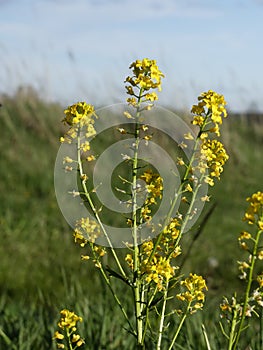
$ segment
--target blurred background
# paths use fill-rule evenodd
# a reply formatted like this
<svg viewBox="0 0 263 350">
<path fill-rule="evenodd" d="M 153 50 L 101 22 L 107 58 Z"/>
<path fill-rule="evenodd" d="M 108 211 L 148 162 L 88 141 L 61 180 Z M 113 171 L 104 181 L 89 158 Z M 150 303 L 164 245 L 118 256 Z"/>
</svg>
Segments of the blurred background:
<svg viewBox="0 0 263 350">
<path fill-rule="evenodd" d="M 0 0 L 0 22 L 1 84 L 0 91 L 4 93 L 14 93 L 19 86 L 29 85 L 33 87 L 45 98 L 52 101 L 62 101 L 68 103 L 77 100 L 88 99 L 102 104 L 123 101 L 124 92 L 123 81 L 127 74 L 129 63 L 136 59 L 147 57 L 156 59 L 166 76 L 163 85 L 163 92 L 160 97 L 160 103 L 188 109 L 198 94 L 210 88 L 225 94 L 230 110 L 241 111 L 263 108 L 262 68 L 263 50 L 260 39 L 262 35 L 263 2 L 259 0 L 224 0 L 220 1 L 208 0 L 165 0 L 161 2 L 154 0 L 135 1 L 125 0 L 77 0 L 73 2 L 68 0 Z"/>
<path fill-rule="evenodd" d="M 53 182 L 54 163 L 59 146 L 59 139 L 64 130 L 62 125 L 63 111 L 69 104 L 83 100 L 98 107 L 125 101 L 124 81 L 129 72 L 129 66 L 132 61 L 146 57 L 156 60 L 164 74 L 163 91 L 159 93 L 159 104 L 182 114 L 187 121 L 189 111 L 201 92 L 212 89 L 224 95 L 228 104 L 229 118 L 223 121 L 222 138 L 231 157 L 220 180 L 211 191 L 212 198 L 204 212 L 204 217 L 215 203 L 215 209 L 191 251 L 190 258 L 184 267 L 184 272 L 193 271 L 204 275 L 208 281 L 207 316 L 203 322 L 212 322 L 211 312 L 216 312 L 222 296 L 242 288 L 238 275 L 236 260 L 242 257 L 237 241 L 238 233 L 246 228 L 242 220 L 246 204 L 245 199 L 255 191 L 262 190 L 263 98 L 263 51 L 261 40 L 263 33 L 263 0 L 183 0 L 146 1 L 132 0 L 0 0 L 0 118 L 1 122 L 0 155 L 0 232 L 1 236 L 0 255 L 0 348 L 15 349 L 52 349 L 51 337 L 61 308 L 72 308 L 87 318 L 82 328 L 91 349 L 130 349 L 125 332 L 119 330 L 118 311 L 107 294 L 92 264 L 81 262 L 82 250 L 73 243 L 72 231 L 61 214 L 56 201 Z M 192 241 L 189 237 L 184 243 L 186 249 Z M 106 305 L 116 317 L 106 312 Z"/>
</svg>

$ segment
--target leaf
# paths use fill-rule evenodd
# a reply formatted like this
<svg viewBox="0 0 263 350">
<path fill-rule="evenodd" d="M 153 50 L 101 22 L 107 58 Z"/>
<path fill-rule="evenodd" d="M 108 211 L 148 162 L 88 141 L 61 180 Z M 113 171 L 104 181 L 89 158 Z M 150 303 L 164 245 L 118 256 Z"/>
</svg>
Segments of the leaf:
<svg viewBox="0 0 263 350">
<path fill-rule="evenodd" d="M 112 276 L 123 281 L 124 282 L 128 285 L 131 286 L 131 283 L 129 279 L 120 274 L 113 270 L 107 265 L 106 268 L 106 270 L 109 274 L 109 276 Z"/>
</svg>

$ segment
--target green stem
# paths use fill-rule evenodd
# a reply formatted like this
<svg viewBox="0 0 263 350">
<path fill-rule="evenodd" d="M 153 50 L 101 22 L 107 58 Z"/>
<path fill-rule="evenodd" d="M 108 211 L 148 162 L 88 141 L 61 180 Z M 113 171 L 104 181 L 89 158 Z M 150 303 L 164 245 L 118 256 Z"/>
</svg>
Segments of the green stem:
<svg viewBox="0 0 263 350">
<path fill-rule="evenodd" d="M 71 333 L 67 327 L 66 329 L 66 333 L 68 342 L 69 350 L 73 350 L 73 349 L 70 337 L 71 335 Z"/>
<path fill-rule="evenodd" d="M 140 140 L 139 137 L 139 122 L 141 97 L 143 93 L 143 89 L 141 87 L 138 100 L 135 124 L 134 139 L 135 137 L 134 150 L 133 162 L 132 171 L 132 206 L 133 236 L 134 254 L 133 258 L 134 262 L 134 288 L 133 286 L 135 309 L 136 324 L 137 336 L 137 346 L 142 348 L 143 344 L 143 328 L 142 309 L 141 290 L 140 267 L 140 257 L 139 242 L 138 238 L 137 215 L 137 183 L 138 161 L 138 153 Z"/>
<path fill-rule="evenodd" d="M 207 350 L 211 350 L 211 348 L 207 334 L 206 329 L 204 324 L 202 324 L 202 329 L 206 345 L 207 349 Z"/>
<path fill-rule="evenodd" d="M 150 256 L 149 259 L 149 263 L 150 263 L 162 238 L 164 228 L 168 225 L 175 207 L 177 203 L 179 196 L 183 191 L 183 187 L 188 177 L 191 168 L 195 158 L 195 154 L 199 144 L 200 137 L 198 136 L 195 140 L 195 142 L 193 150 L 189 164 L 186 169 L 179 188 L 174 195 L 174 197 L 169 211 L 166 217 L 163 225 L 163 229 L 159 235 L 154 246 Z M 183 233 L 183 231 L 181 228 L 175 247 L 178 245 L 180 240 Z M 191 208 L 190 208 L 189 207 L 188 213 L 190 213 L 190 209 L 191 209 L 194 203 L 194 199 L 191 202 Z M 198 134 L 201 135 L 201 133 Z"/>
<path fill-rule="evenodd" d="M 233 349 L 233 345 L 236 339 L 236 331 L 238 314 L 238 310 L 236 309 L 234 309 L 233 316 L 231 324 L 231 328 L 229 336 L 228 347 L 228 349 L 226 350 L 231 350 Z"/>
<path fill-rule="evenodd" d="M 80 127 L 78 131 L 77 144 L 77 155 L 78 167 L 82 186 L 84 194 L 99 225 L 103 233 L 106 238 L 110 248 L 111 252 L 120 271 L 122 275 L 126 278 L 126 275 L 123 269 L 116 253 L 112 245 L 110 238 L 107 233 L 102 222 L 89 193 L 87 188 L 86 181 L 84 178 L 85 174 L 83 170 L 83 167 L 81 157 L 81 146 Z"/>
<path fill-rule="evenodd" d="M 258 230 L 255 240 L 255 241 L 252 254 L 251 262 L 249 270 L 248 280 L 247 287 L 245 293 L 245 297 L 243 305 L 242 313 L 240 323 L 237 331 L 236 340 L 235 340 L 233 348 L 230 350 L 236 350 L 237 348 L 241 333 L 242 333 L 246 314 L 247 307 L 251 289 L 251 287 L 253 280 L 253 276 L 255 264 L 257 258 L 257 254 L 259 242 L 260 240 L 260 236 L 263 231 L 263 230 Z"/>
<path fill-rule="evenodd" d="M 164 325 L 165 313 L 167 301 L 168 290 L 169 282 L 167 279 L 166 283 L 163 300 L 163 302 L 161 314 L 158 333 L 158 338 L 156 350 L 161 350 L 161 346 L 163 331 Z"/>
<path fill-rule="evenodd" d="M 174 344 L 179 334 L 184 323 L 187 316 L 189 310 L 191 306 L 191 302 L 190 301 L 185 312 L 175 333 L 171 343 L 168 349 L 168 350 L 172 350 Z"/>
<path fill-rule="evenodd" d="M 142 343 L 144 344 L 144 340 L 146 335 L 147 330 L 150 325 L 149 316 L 150 308 L 155 296 L 158 291 L 157 284 L 156 286 L 150 297 L 147 301 L 147 304 L 145 308 L 145 320 L 143 334 L 143 339 Z M 146 293 L 147 298 L 150 293 L 149 292 L 149 288 Z"/>
<path fill-rule="evenodd" d="M 111 292 L 114 298 L 129 326 L 131 330 L 132 334 L 136 336 L 136 333 L 133 327 L 130 322 L 129 318 L 118 297 L 113 289 L 109 279 L 98 258 L 96 254 L 93 250 L 92 245 L 91 247 L 93 254 L 94 259 L 98 262 L 97 265 L 100 271 L 102 276 Z"/>
<path fill-rule="evenodd" d="M 193 213 L 193 207 L 195 204 L 195 200 L 196 198 L 204 176 L 203 174 L 200 179 L 200 181 L 199 186 L 198 184 L 193 192 L 192 199 L 186 214 L 185 217 L 184 221 L 182 223 L 180 230 L 180 232 L 176 240 L 175 245 L 176 246 L 178 245 L 180 241 L 185 229 L 188 222 L 191 216 L 191 215 L 195 215 Z"/>
</svg>

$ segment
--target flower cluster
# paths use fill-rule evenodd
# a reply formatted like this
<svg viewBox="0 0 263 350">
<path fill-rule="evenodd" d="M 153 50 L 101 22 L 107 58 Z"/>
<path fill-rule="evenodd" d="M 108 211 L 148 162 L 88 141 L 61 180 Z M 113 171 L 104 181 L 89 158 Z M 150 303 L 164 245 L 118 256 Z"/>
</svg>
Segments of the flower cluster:
<svg viewBox="0 0 263 350">
<path fill-rule="evenodd" d="M 214 178 L 220 179 L 220 175 L 223 171 L 223 167 L 225 163 L 229 158 L 222 143 L 220 141 L 213 139 L 214 140 L 206 139 L 205 139 L 203 143 L 201 145 L 201 159 L 204 159 L 205 163 L 200 168 L 202 172 L 202 169 L 208 168 L 209 173 L 209 177 L 208 174 L 205 179 L 205 180 L 209 185 L 213 186 L 214 182 L 213 178 L 216 177 Z"/>
<path fill-rule="evenodd" d="M 263 192 L 258 191 L 251 196 L 247 198 L 247 202 L 249 202 L 249 205 L 247 209 L 243 218 L 249 225 L 255 225 L 257 228 L 257 237 L 259 241 L 261 239 L 261 235 L 263 231 Z M 242 231 L 238 238 L 239 243 L 242 249 L 249 252 L 251 261 L 251 254 L 253 251 L 258 260 L 263 260 L 263 251 L 262 247 L 259 243 L 258 247 L 255 252 L 255 241 L 256 237 L 251 233 L 246 231 Z M 240 266 L 244 266 L 245 265 L 239 262 Z M 249 264 L 250 266 L 250 261 Z"/>
<path fill-rule="evenodd" d="M 228 302 L 230 301 L 225 297 L 224 296 L 223 301 L 220 305 L 221 313 L 221 318 L 225 318 L 228 322 L 231 322 L 233 318 L 241 318 L 243 312 L 244 304 L 242 301 L 238 303 L 236 296 L 235 296 L 233 297 L 232 298 L 232 302 Z M 257 308 L 259 307 L 263 307 L 263 291 L 258 288 L 251 293 L 251 294 L 247 301 L 246 306 L 245 304 L 244 314 L 246 318 L 250 318 L 253 314 L 257 316 L 258 316 Z"/>
<path fill-rule="evenodd" d="M 148 194 L 148 195 L 141 209 L 141 217 L 146 221 L 150 220 L 151 216 L 150 215 L 151 211 L 150 207 L 155 204 L 157 204 L 157 198 L 161 199 L 162 197 L 163 185 L 163 180 L 159 174 L 155 173 L 150 169 L 150 170 L 145 171 L 140 177 L 141 180 L 145 181 L 145 187 Z"/>
<path fill-rule="evenodd" d="M 232 327 L 232 334 L 239 339 L 240 333 L 246 328 L 245 321 L 248 325 L 249 320 L 247 319 L 254 315 L 259 316 L 258 308 L 263 307 L 263 273 L 259 274 L 256 272 L 257 270 L 258 261 L 263 260 L 262 238 L 263 206 L 263 193 L 258 191 L 247 198 L 249 205 L 245 213 L 243 220 L 256 228 L 255 232 L 242 231 L 238 238 L 239 243 L 242 249 L 247 253 L 247 257 L 246 261 L 237 261 L 240 274 L 239 278 L 246 282 L 246 289 L 244 295 L 239 298 L 238 300 L 236 295 L 232 297 L 232 302 L 229 302 L 227 298 L 224 298 L 223 302 L 220 306 L 222 313 L 221 317 L 226 319 Z M 252 287 L 254 287 L 258 284 L 257 288 L 253 290 Z M 239 323 L 238 330 L 235 326 Z"/>
<path fill-rule="evenodd" d="M 181 254 L 181 250 L 180 246 L 176 246 L 175 243 L 176 238 L 179 236 L 180 228 L 179 230 L 180 222 L 175 218 L 170 221 L 170 222 L 164 229 L 163 231 L 155 252 L 153 254 L 154 246 L 154 241 L 150 241 L 144 242 L 141 246 L 141 267 L 140 271 L 144 278 L 147 283 L 155 282 L 157 286 L 158 290 L 162 290 L 166 284 L 174 275 L 175 271 L 178 267 L 173 265 L 171 260 Z M 126 261 L 131 269 L 133 269 L 133 259 L 131 254 L 127 254 Z"/>
<path fill-rule="evenodd" d="M 172 218 L 169 224 L 165 226 L 165 227 L 162 233 L 160 241 L 161 250 L 165 253 L 166 256 L 170 256 L 171 258 L 175 258 L 179 255 L 181 254 L 181 247 L 175 244 L 176 241 L 179 236 L 181 223 L 180 222 L 177 218 Z"/>
<path fill-rule="evenodd" d="M 100 227 L 97 222 L 86 217 L 87 218 L 82 218 L 76 221 L 75 229 L 73 234 L 75 243 L 79 244 L 82 248 L 83 247 L 88 243 L 96 257 L 101 257 L 105 255 L 106 254 L 106 250 L 101 246 L 97 245 L 94 244 L 97 238 L 100 236 L 101 232 Z M 84 260 L 88 260 L 90 256 L 86 255 L 82 255 L 82 259 Z M 97 263 L 97 260 L 93 262 Z"/>
<path fill-rule="evenodd" d="M 234 315 L 241 317 L 242 313 L 242 308 L 241 304 L 237 302 L 236 296 L 233 296 L 230 303 L 227 297 L 224 297 L 222 302 L 220 305 L 221 312 L 222 312 L 220 316 L 223 318 L 228 319 L 226 320 L 231 321 Z"/>
<path fill-rule="evenodd" d="M 77 315 L 73 312 L 66 309 L 65 309 L 60 312 L 61 316 L 59 322 L 58 321 L 58 326 L 60 329 L 60 331 L 56 331 L 53 338 L 57 341 L 57 347 L 60 349 L 65 349 L 65 342 L 70 344 L 70 348 L 72 349 L 76 349 L 84 344 L 84 339 L 82 339 L 80 335 L 76 333 L 77 327 L 76 328 L 77 322 L 82 322 L 82 318 Z"/>
<path fill-rule="evenodd" d="M 210 89 L 209 91 L 202 93 L 198 98 L 199 101 L 197 105 L 193 105 L 191 112 L 194 114 L 194 118 L 192 122 L 194 125 L 198 125 L 202 128 L 206 126 L 210 127 L 206 131 L 214 132 L 218 136 L 220 136 L 219 127 L 222 123 L 222 114 L 224 118 L 228 115 L 225 108 L 226 102 L 223 95 L 218 94 Z"/>
<path fill-rule="evenodd" d="M 238 238 L 239 243 L 242 249 L 248 252 L 249 254 L 247 261 L 238 261 L 239 269 L 241 272 L 240 279 L 246 279 L 249 271 L 257 260 L 263 260 L 262 238 L 263 226 L 263 193 L 258 191 L 257 193 L 252 194 L 252 196 L 247 198 L 249 205 L 245 213 L 243 220 L 248 222 L 249 225 L 256 225 L 257 229 L 256 235 L 246 231 L 241 232 Z M 262 287 L 259 281 L 260 288 Z"/>
<path fill-rule="evenodd" d="M 222 143 L 214 138 L 210 139 L 208 134 L 213 134 L 216 136 L 220 136 L 220 132 L 219 127 L 222 123 L 222 116 L 226 117 L 227 115 L 225 107 L 226 103 L 223 96 L 211 90 L 208 91 L 201 94 L 198 98 L 198 104 L 193 106 L 191 111 L 194 115 L 192 122 L 193 125 L 197 125 L 199 128 L 198 138 L 200 142 L 200 150 L 199 154 L 196 154 L 196 159 L 193 164 L 193 170 L 198 170 L 203 175 L 207 173 L 205 176 L 205 180 L 210 186 L 214 185 L 214 178 L 220 179 L 220 175 L 223 171 L 223 167 L 229 157 Z M 189 135 L 185 135 L 185 139 L 190 140 Z M 183 166 L 184 164 L 180 158 L 177 160 L 182 163 Z"/>
<path fill-rule="evenodd" d="M 157 87 L 160 92 L 161 90 L 161 78 L 165 76 L 159 69 L 156 63 L 156 60 L 151 60 L 147 58 L 142 59 L 144 60 L 137 60 L 131 64 L 129 68 L 132 69 L 133 75 L 126 78 L 125 82 L 130 83 L 126 86 L 127 94 L 134 96 L 127 99 L 127 102 L 135 106 L 137 105 L 137 99 L 142 99 L 142 101 L 153 101 L 158 99 L 157 93 L 153 92 L 147 92 L 151 89 L 156 89 Z M 134 88 L 138 90 L 138 92 L 134 92 Z"/>
<path fill-rule="evenodd" d="M 257 219 L 258 219 L 257 223 L 260 230 L 263 230 L 263 192 L 258 191 L 258 192 L 253 194 L 252 196 L 247 198 L 247 202 L 249 202 L 249 206 L 246 211 L 244 218 L 244 221 L 246 221 L 251 225 L 255 223 Z"/>
<path fill-rule="evenodd" d="M 82 138 L 88 138 L 94 136 L 96 133 L 94 126 L 94 117 L 97 117 L 93 106 L 84 102 L 79 102 L 70 106 L 64 111 L 65 117 L 63 120 L 64 124 L 70 126 L 70 129 L 66 132 L 65 136 L 60 138 L 61 143 L 71 143 L 73 138 L 74 140 L 80 133 L 80 131 L 83 131 L 84 135 Z M 81 145 L 81 149 L 85 152 L 90 149 L 88 141 L 84 141 Z"/>
<path fill-rule="evenodd" d="M 189 278 L 188 276 L 185 280 L 181 281 L 181 285 L 187 289 L 185 292 L 180 293 L 176 295 L 177 299 L 187 302 L 188 306 L 188 309 L 191 314 L 196 312 L 198 309 L 202 309 L 205 298 L 204 290 L 208 289 L 206 285 L 206 283 L 202 276 L 190 273 Z"/>
<path fill-rule="evenodd" d="M 97 222 L 86 217 L 87 218 L 82 218 L 76 221 L 76 223 L 74 233 L 74 238 L 76 244 L 77 242 L 80 246 L 84 247 L 87 242 L 89 241 L 94 243 L 95 241 L 101 233 L 100 228 Z"/>
<path fill-rule="evenodd" d="M 141 271 L 144 276 L 146 282 L 149 283 L 152 281 L 156 283 L 158 290 L 162 290 L 166 284 L 166 282 L 170 280 L 173 276 L 176 268 L 173 265 L 172 267 L 170 258 L 166 256 L 162 256 L 161 252 L 156 252 L 150 261 L 150 257 L 152 253 L 153 247 L 152 241 L 143 243 L 142 248 L 142 252 Z"/>
</svg>

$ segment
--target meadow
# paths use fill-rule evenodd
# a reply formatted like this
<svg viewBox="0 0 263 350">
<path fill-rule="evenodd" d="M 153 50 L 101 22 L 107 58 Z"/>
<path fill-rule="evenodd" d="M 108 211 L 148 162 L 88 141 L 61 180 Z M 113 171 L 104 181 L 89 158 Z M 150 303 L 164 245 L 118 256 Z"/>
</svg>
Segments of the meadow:
<svg viewBox="0 0 263 350">
<path fill-rule="evenodd" d="M 22 350 L 33 349 L 44 350 L 57 348 L 52 340 L 61 308 L 72 308 L 85 318 L 80 328 L 86 340 L 87 349 L 134 349 L 133 345 L 128 338 L 122 324 L 122 316 L 106 291 L 104 285 L 92 266 L 81 261 L 81 249 L 73 243 L 72 230 L 67 224 L 58 207 L 55 195 L 53 180 L 54 164 L 59 146 L 59 138 L 63 133 L 62 119 L 65 106 L 55 103 L 44 102 L 31 88 L 22 88 L 13 96 L 1 96 L 0 118 L 2 127 L 0 143 L 1 147 L 0 168 L 0 191 L 1 195 L 0 214 L 1 241 L 0 252 L 1 259 L 0 282 L 0 348 Z M 263 115 L 258 113 L 240 114 L 229 112 L 229 116 L 222 128 L 222 138 L 230 157 L 220 181 L 211 191 L 212 198 L 203 211 L 203 218 L 214 205 L 213 213 L 207 220 L 200 235 L 191 247 L 188 258 L 183 267 L 183 272 L 187 273 L 193 269 L 207 279 L 208 290 L 204 312 L 186 322 L 183 334 L 180 338 L 176 349 L 206 349 L 204 341 L 200 336 L 200 343 L 196 344 L 197 334 L 201 334 L 200 325 L 204 323 L 214 349 L 223 349 L 223 338 L 218 325 L 220 311 L 219 305 L 224 295 L 230 295 L 241 288 L 236 262 L 243 254 L 237 243 L 238 234 L 243 230 L 242 218 L 247 205 L 245 199 L 253 193 L 262 189 L 262 173 Z M 250 338 L 254 344 L 253 350 L 260 350 L 256 344 L 263 344 L 263 322 L 258 319 L 254 326 L 256 333 L 250 333 L 240 348 L 245 350 Z M 190 247 L 192 238 L 184 239 L 183 246 L 185 252 Z"/>
</svg>

